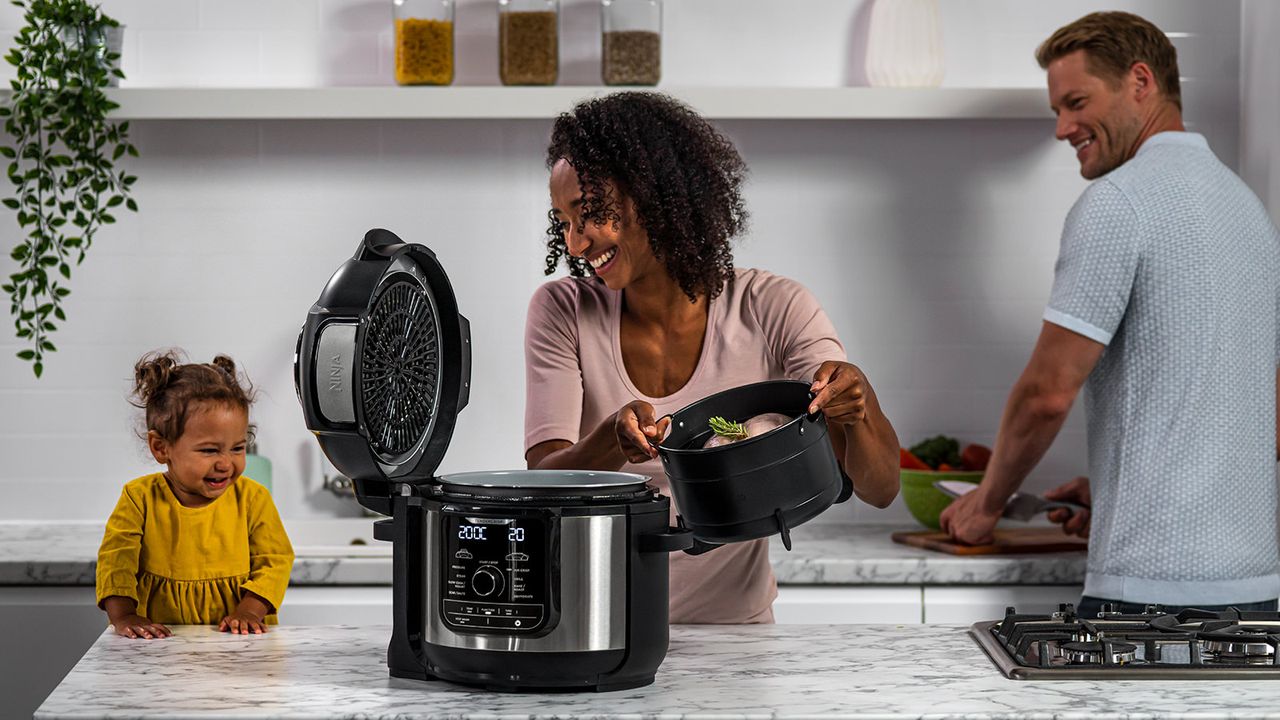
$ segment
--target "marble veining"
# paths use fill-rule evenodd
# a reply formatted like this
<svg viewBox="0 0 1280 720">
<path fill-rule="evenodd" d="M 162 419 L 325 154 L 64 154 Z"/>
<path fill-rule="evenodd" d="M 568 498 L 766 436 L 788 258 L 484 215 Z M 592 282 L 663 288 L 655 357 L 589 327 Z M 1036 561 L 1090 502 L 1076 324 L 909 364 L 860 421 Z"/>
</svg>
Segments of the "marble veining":
<svg viewBox="0 0 1280 720">
<path fill-rule="evenodd" d="M 948 585 L 989 584 L 1070 585 L 1084 582 L 1085 553 L 981 557 L 960 557 L 894 544 L 889 535 L 900 527 L 880 525 L 810 523 L 793 530 L 793 551 L 787 552 L 776 537 L 771 542 L 771 558 L 779 584 L 848 585 Z M 0 522 L 0 585 L 93 585 L 96 552 L 102 538 L 103 524 L 96 522 L 8 522 Z M 391 584 L 390 545 L 380 557 L 373 548 L 362 548 L 359 556 L 325 556 L 327 550 L 299 551 L 290 580 L 295 585 Z M 351 518 L 352 526 L 373 521 Z"/>
<path fill-rule="evenodd" d="M 1280 718 L 1280 681 L 1016 681 L 1005 679 L 960 626 L 793 625 L 789 626 L 672 626 L 670 650 L 653 686 L 611 693 L 501 694 L 440 682 L 421 682 L 389 678 L 384 660 L 390 626 L 282 626 L 263 636 L 230 636 L 207 627 L 179 626 L 175 637 L 160 641 L 131 641 L 105 632 L 38 710 L 35 718 L 367 718 L 479 720 L 529 718 L 638 720 L 913 719 L 1156 720 L 1160 719 L 1233 720 Z"/>
</svg>

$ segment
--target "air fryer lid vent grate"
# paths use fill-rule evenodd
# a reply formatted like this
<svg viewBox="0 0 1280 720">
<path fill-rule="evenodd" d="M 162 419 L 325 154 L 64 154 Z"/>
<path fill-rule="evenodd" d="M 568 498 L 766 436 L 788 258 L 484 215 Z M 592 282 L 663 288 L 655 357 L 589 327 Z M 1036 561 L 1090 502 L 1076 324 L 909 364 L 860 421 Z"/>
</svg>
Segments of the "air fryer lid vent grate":
<svg viewBox="0 0 1280 720">
<path fill-rule="evenodd" d="M 432 300 L 427 291 L 415 281 L 401 280 L 389 285 L 377 298 L 368 315 L 368 324 L 361 351 L 361 373 L 362 406 L 370 444 L 377 453 L 388 459 L 409 453 L 429 434 L 433 423 L 439 389 L 439 334 Z"/>
</svg>

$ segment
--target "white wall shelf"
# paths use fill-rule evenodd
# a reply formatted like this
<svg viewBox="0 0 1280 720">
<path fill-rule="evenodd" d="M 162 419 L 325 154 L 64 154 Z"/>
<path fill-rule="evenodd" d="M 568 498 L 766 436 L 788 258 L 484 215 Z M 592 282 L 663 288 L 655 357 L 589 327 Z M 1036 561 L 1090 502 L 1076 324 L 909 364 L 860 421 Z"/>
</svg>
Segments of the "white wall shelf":
<svg viewBox="0 0 1280 720">
<path fill-rule="evenodd" d="M 120 107 L 113 116 L 123 119 L 156 120 L 274 119 L 550 119 L 582 99 L 623 89 L 579 86 L 551 87 L 471 87 L 201 88 L 119 88 L 108 92 Z M 1051 119 L 1045 90 L 1037 88 L 933 88 L 929 89 L 784 87 L 766 88 L 731 87 L 656 88 L 679 98 L 710 118 L 723 119 Z"/>
</svg>

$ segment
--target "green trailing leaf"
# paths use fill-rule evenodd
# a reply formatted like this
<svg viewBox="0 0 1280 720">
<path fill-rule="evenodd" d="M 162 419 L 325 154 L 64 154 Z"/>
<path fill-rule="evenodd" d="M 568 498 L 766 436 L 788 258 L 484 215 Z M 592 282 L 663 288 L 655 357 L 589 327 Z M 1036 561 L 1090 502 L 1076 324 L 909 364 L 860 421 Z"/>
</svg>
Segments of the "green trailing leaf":
<svg viewBox="0 0 1280 720">
<path fill-rule="evenodd" d="M 728 421 L 721 417 L 717 416 L 709 419 L 708 423 L 711 428 L 717 435 L 734 440 L 739 440 L 746 439 L 748 435 L 745 426 L 741 423 Z"/>
<path fill-rule="evenodd" d="M 0 143 L 0 156 L 8 160 L 7 173 L 13 193 L 2 201 L 14 212 L 22 232 L 12 243 L 9 255 L 18 265 L 3 288 L 9 297 L 16 336 L 28 346 L 17 357 L 31 362 L 37 378 L 43 373 L 45 354 L 57 351 L 49 336 L 67 318 L 61 302 L 71 291 L 53 280 L 70 278 L 71 262 L 82 263 L 98 229 L 116 219 L 108 210 L 122 205 L 134 212 L 138 207 L 130 195 L 136 177 L 113 165 L 125 156 L 138 156 L 128 137 L 128 123 L 113 123 L 107 115 L 118 106 L 104 92 L 110 78 L 124 75 L 103 63 L 118 58 L 105 50 L 105 32 L 119 24 L 89 0 L 13 0 L 24 11 L 24 23 L 4 59 L 16 68 L 16 78 L 10 81 L 12 92 L 0 110 L 7 141 Z"/>
</svg>

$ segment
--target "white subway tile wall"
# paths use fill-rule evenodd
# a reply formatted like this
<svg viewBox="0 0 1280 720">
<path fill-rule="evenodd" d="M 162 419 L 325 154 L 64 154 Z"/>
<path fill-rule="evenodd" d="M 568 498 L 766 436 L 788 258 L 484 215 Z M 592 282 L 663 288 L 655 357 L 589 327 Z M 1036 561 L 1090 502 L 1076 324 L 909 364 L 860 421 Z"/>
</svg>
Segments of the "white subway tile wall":
<svg viewBox="0 0 1280 720">
<path fill-rule="evenodd" d="M 433 247 L 449 271 L 474 336 L 473 387 L 441 472 L 522 467 L 523 327 L 526 302 L 542 276 L 547 191 L 543 154 L 551 121 L 405 121 L 144 121 L 131 124 L 142 158 L 128 161 L 141 211 L 100 232 L 85 264 L 75 270 L 65 323 L 40 381 L 13 354 L 22 346 L 6 331 L 0 342 L 0 518 L 105 518 L 124 481 L 155 468 L 135 434 L 139 414 L 127 402 L 132 363 L 147 349 L 176 345 L 203 361 L 220 352 L 234 356 L 262 393 L 254 412 L 263 451 L 275 463 L 275 496 L 284 516 L 332 514 L 340 505 L 319 488 L 328 467 L 303 424 L 293 389 L 292 356 L 299 325 L 331 273 L 372 226 Z M 867 372 L 904 445 L 940 432 L 991 444 L 1009 387 L 1021 370 L 1038 332 L 1064 216 L 1084 186 L 1069 148 L 1053 140 L 1050 121 L 738 121 L 721 123 L 752 167 L 746 196 L 753 217 L 736 262 L 793 276 L 813 290 L 834 320 L 852 358 Z M 276 86 L 391 84 L 391 0 L 106 0 L 103 8 L 127 26 L 124 63 L 128 86 Z M 1058 25 L 1104 5 L 1131 9 L 1180 34 L 1189 116 L 1223 158 L 1234 165 L 1238 140 L 1240 8 L 1238 2 L 1041 2 L 977 0 L 941 2 L 948 86 L 1041 86 L 1044 77 L 1032 58 L 1033 47 Z M 667 0 L 663 74 L 667 85 L 860 85 L 858 53 L 869 3 L 829 0 L 783 3 L 754 0 Z M 459 84 L 497 84 L 495 2 L 461 0 L 457 15 Z M 565 0 L 561 84 L 599 83 L 597 3 Z M 1084 472 L 1085 436 L 1078 409 L 1030 482 L 1039 490 Z M 854 503 L 830 511 L 819 520 L 909 521 L 899 502 L 884 512 Z M 0 34 L 10 38 L 22 22 L 14 7 L 0 7 Z M 14 214 L 5 210 L 0 219 L 15 234 Z M 6 251 L 0 273 L 13 271 Z"/>
</svg>

